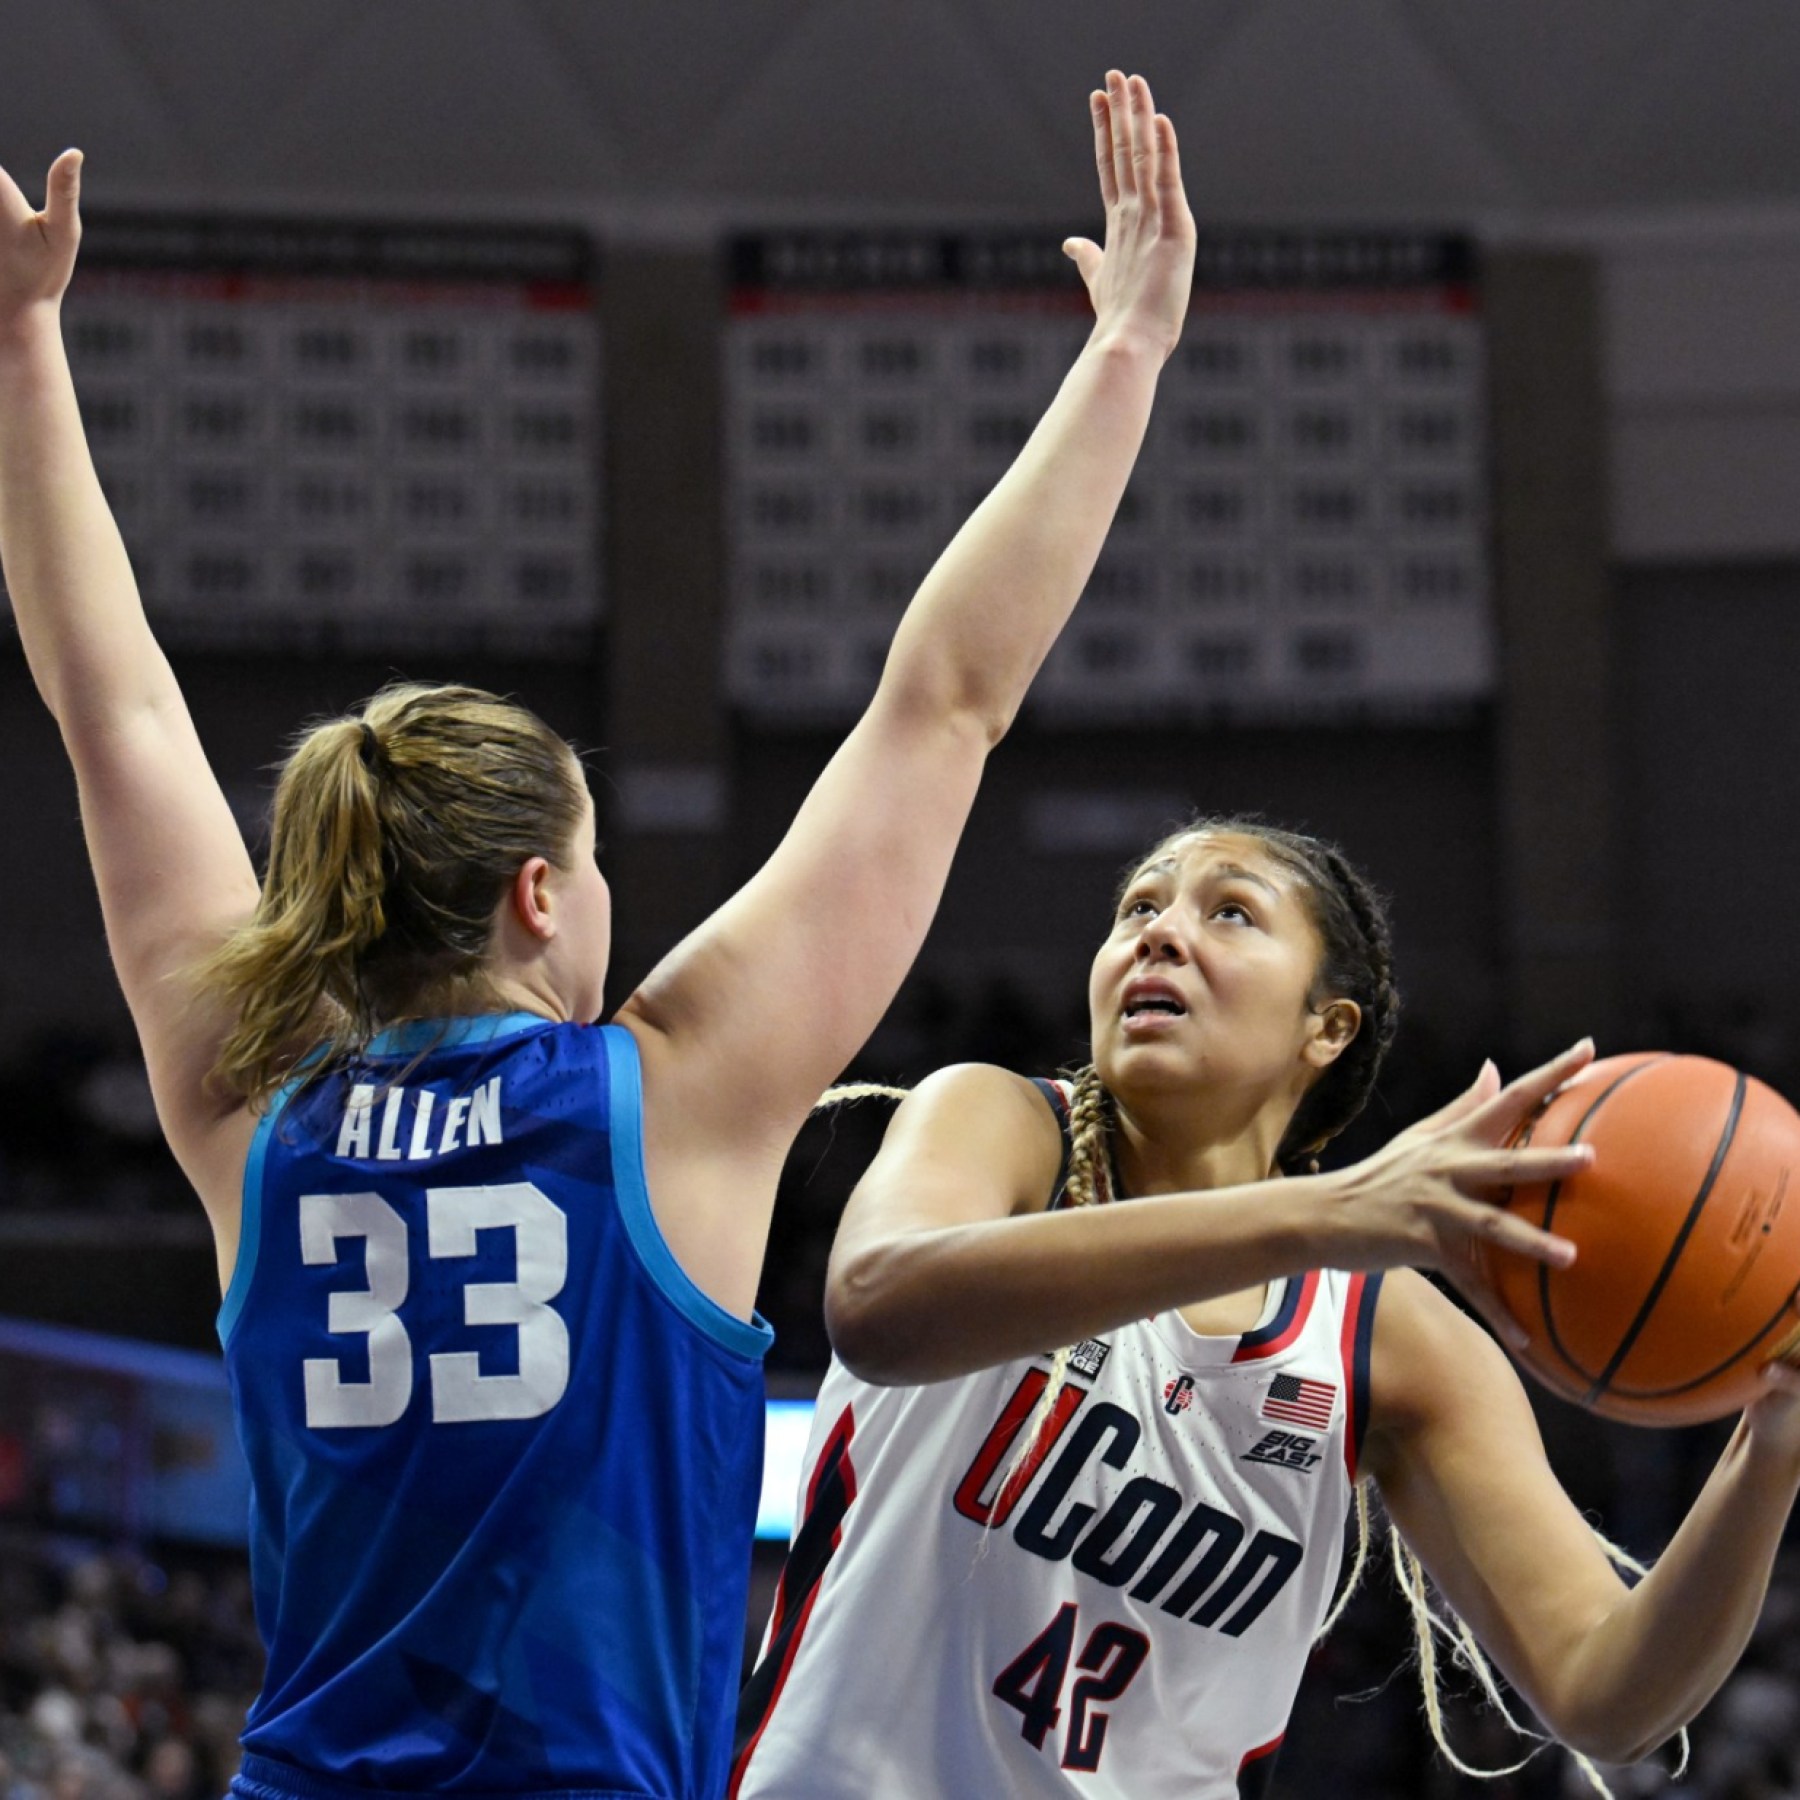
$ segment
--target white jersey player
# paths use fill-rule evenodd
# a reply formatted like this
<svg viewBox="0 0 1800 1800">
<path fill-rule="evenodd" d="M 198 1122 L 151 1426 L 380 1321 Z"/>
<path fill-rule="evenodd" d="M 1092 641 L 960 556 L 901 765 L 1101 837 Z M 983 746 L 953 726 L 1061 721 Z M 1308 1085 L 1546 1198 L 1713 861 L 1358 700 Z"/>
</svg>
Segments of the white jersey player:
<svg viewBox="0 0 1800 1800">
<path fill-rule="evenodd" d="M 1381 1276 L 1316 1271 L 1269 1284 L 1262 1317 L 1243 1335 L 1199 1335 L 1173 1310 L 1076 1344 L 1050 1414 L 1015 1470 L 1021 1433 L 1047 1390 L 1051 1357 L 1042 1356 L 926 1387 L 876 1388 L 834 1363 L 823 1385 L 804 1468 L 799 1525 L 757 1671 L 742 1703 L 733 1793 L 742 1800 L 860 1795 L 909 1800 L 962 1800 L 969 1795 L 1084 1795 L 1197 1800 L 1263 1793 L 1312 1639 L 1331 1602 L 1367 1403 L 1368 1343 Z M 887 1747 L 899 1729 L 913 1753 L 895 1768 Z"/>
<path fill-rule="evenodd" d="M 902 1101 L 838 1228 L 825 1297 L 837 1362 L 823 1386 L 797 1532 L 759 1665 L 742 1699 L 733 1800 L 993 1800 L 1000 1795 L 1226 1799 L 1266 1788 L 1309 1645 L 1332 1600 L 1352 1482 L 1367 1475 L 1407 1544 L 1551 1733 L 1606 1762 L 1641 1756 L 1691 1718 L 1728 1673 L 1749 1634 L 1800 1478 L 1800 1373 L 1777 1364 L 1704 1493 L 1649 1577 L 1627 1589 L 1549 1469 L 1521 1383 L 1491 1339 L 1406 1264 L 1444 1272 L 1517 1341 L 1486 1283 L 1487 1257 L 1511 1252 L 1565 1265 L 1574 1248 L 1490 1201 L 1517 1184 L 1563 1179 L 1590 1165 L 1587 1147 L 1511 1146 L 1532 1110 L 1593 1057 L 1586 1042 L 1503 1089 L 1490 1064 L 1461 1098 L 1352 1167 L 1319 1175 L 1313 1157 L 1364 1105 L 1395 1022 L 1389 941 L 1379 899 L 1332 845 L 1252 821 L 1215 819 L 1173 834 L 1129 874 L 1089 979 L 1094 1061 L 1062 1092 L 977 1064 L 938 1072 Z"/>
</svg>

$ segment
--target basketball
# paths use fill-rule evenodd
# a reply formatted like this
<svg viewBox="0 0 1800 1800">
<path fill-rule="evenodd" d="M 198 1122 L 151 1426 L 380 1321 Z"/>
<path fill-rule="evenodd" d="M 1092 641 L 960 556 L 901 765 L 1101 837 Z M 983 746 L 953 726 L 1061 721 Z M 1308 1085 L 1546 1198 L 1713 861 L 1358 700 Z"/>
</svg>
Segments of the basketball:
<svg viewBox="0 0 1800 1800">
<path fill-rule="evenodd" d="M 1598 1060 L 1549 1099 L 1514 1138 L 1519 1145 L 1592 1144 L 1593 1167 L 1555 1184 L 1515 1189 L 1507 1204 L 1522 1218 L 1577 1243 L 1578 1257 L 1566 1270 L 1499 1253 L 1488 1256 L 1489 1276 L 1505 1307 L 1532 1338 L 1518 1359 L 1553 1392 L 1605 1416 L 1635 1423 L 1679 1426 L 1735 1413 L 1758 1394 L 1760 1368 L 1800 1334 L 1800 1115 L 1769 1087 L 1722 1063 L 1698 1056 L 1639 1053 Z"/>
</svg>

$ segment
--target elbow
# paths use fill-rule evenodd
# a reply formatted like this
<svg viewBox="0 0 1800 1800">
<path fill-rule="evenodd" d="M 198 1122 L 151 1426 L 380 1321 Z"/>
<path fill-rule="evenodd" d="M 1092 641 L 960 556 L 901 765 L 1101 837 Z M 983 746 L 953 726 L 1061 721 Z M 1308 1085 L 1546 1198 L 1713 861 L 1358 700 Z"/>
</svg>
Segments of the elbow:
<svg viewBox="0 0 1800 1800">
<path fill-rule="evenodd" d="M 1596 1763 L 1613 1767 L 1623 1767 L 1633 1765 L 1649 1757 L 1675 1734 L 1663 1733 L 1647 1737 L 1603 1731 L 1557 1734 L 1558 1741 L 1568 1749 Z"/>
<path fill-rule="evenodd" d="M 1680 1731 L 1681 1723 L 1647 1729 L 1644 1720 L 1629 1717 L 1629 1707 L 1616 1706 L 1569 1711 L 1563 1716 L 1544 1719 L 1555 1739 L 1566 1748 L 1600 1764 L 1626 1766 L 1645 1760 Z"/>
<path fill-rule="evenodd" d="M 939 733 L 949 733 L 984 758 L 1010 731 L 1024 696 L 985 678 L 981 671 L 897 666 L 892 660 L 883 678 L 883 697 L 898 718 Z"/>
<path fill-rule="evenodd" d="M 921 1334 L 894 1291 L 889 1254 L 881 1249 L 859 1252 L 831 1270 L 825 1297 L 825 1323 L 834 1353 L 850 1374 L 875 1386 L 907 1385 L 929 1378 L 920 1370 L 917 1348 Z"/>
</svg>

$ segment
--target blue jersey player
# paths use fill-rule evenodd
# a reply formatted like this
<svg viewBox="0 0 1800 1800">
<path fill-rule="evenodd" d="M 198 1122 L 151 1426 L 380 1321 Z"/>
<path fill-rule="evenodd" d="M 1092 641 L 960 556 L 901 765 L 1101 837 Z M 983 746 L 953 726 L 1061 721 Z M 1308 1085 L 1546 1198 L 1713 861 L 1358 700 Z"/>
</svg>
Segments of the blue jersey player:
<svg viewBox="0 0 1800 1800">
<path fill-rule="evenodd" d="M 1092 335 L 1020 458 L 938 560 L 900 626 L 877 692 L 766 865 L 598 1027 L 611 927 L 586 781 L 569 748 L 524 708 L 469 688 L 398 687 L 304 735 L 281 773 L 267 874 L 260 883 L 142 607 L 85 445 L 59 325 L 78 240 L 79 155 L 56 160 L 41 213 L 0 174 L 0 550 L 26 655 L 73 762 L 111 950 L 142 1041 L 163 1128 L 210 1216 L 226 1298 L 220 1324 L 254 1483 L 252 1558 L 269 1674 L 248 1723 L 242 1793 L 315 1800 L 380 1792 L 701 1797 L 723 1790 L 760 1454 L 760 1360 L 768 1335 L 752 1311 L 778 1171 L 807 1110 L 877 1022 L 922 941 L 985 762 L 1086 580 L 1121 495 L 1187 306 L 1194 240 L 1169 128 L 1142 82 L 1113 75 L 1090 102 L 1107 216 L 1106 243 L 1069 242 L 1096 313 Z"/>
</svg>

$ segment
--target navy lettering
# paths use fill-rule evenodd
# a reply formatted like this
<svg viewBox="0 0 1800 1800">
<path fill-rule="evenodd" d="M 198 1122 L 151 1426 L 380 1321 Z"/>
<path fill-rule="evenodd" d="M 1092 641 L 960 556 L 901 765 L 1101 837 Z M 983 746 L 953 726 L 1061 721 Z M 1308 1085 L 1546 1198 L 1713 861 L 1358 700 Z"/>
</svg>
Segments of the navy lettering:
<svg viewBox="0 0 1800 1800">
<path fill-rule="evenodd" d="M 1142 1433 L 1138 1422 L 1120 1407 L 1102 1401 L 1086 1413 L 1014 1530 L 1019 1545 L 1054 1562 L 1068 1557 L 1077 1539 L 1098 1510 L 1087 1504 L 1072 1504 L 1052 1534 L 1050 1526 L 1085 1463 L 1099 1448 L 1102 1462 L 1114 1468 L 1124 1468 Z"/>
</svg>

